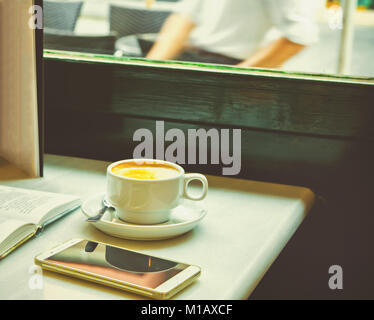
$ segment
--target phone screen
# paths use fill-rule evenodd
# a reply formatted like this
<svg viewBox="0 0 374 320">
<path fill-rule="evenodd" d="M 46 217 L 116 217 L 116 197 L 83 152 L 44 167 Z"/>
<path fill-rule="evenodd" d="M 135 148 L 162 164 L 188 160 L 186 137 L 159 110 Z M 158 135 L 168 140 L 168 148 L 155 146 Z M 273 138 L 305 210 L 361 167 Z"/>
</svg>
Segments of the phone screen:
<svg viewBox="0 0 374 320">
<path fill-rule="evenodd" d="M 93 274 L 152 289 L 156 288 L 177 274 L 189 267 L 189 265 L 166 260 L 148 255 L 142 254 L 124 249 L 91 241 L 83 240 L 51 256 L 45 260 L 52 263 L 84 272 Z"/>
</svg>

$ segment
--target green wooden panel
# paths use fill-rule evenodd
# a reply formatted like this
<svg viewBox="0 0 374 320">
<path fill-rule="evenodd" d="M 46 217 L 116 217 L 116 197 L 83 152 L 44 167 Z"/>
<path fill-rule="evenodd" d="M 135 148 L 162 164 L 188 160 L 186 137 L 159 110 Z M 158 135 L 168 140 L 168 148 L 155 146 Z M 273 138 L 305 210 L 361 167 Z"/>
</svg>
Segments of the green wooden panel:
<svg viewBox="0 0 374 320">
<path fill-rule="evenodd" d="M 110 64 L 86 61 L 49 58 L 45 60 L 47 85 L 46 98 L 50 108 L 78 110 L 90 112 L 105 113 L 149 119 L 158 119 L 234 127 L 267 130 L 370 140 L 374 140 L 374 127 L 371 122 L 374 117 L 373 103 L 374 99 L 374 86 L 371 82 L 360 83 L 319 80 L 297 79 L 286 77 L 270 77 L 266 75 L 250 75 L 210 70 L 206 72 L 200 70 L 157 67 L 133 64 Z"/>
<path fill-rule="evenodd" d="M 113 60 L 93 61 L 63 56 L 64 58 L 49 57 L 45 62 L 46 91 L 45 96 L 47 132 L 47 152 L 109 160 L 131 157 L 136 144 L 132 141 L 132 134 L 139 128 L 154 128 L 156 119 L 165 120 L 171 126 L 185 130 L 189 128 L 242 128 L 242 170 L 239 177 L 309 186 L 321 191 L 341 190 L 342 183 L 346 177 L 357 183 L 372 175 L 374 159 L 373 146 L 374 133 L 373 118 L 374 85 L 368 80 L 364 83 L 349 78 L 323 79 L 319 77 L 297 78 L 265 74 L 249 74 L 237 73 L 235 68 L 213 69 L 208 66 L 206 70 L 165 67 L 163 63 L 155 66 Z M 205 166 L 186 169 L 221 175 L 221 166 Z"/>
</svg>

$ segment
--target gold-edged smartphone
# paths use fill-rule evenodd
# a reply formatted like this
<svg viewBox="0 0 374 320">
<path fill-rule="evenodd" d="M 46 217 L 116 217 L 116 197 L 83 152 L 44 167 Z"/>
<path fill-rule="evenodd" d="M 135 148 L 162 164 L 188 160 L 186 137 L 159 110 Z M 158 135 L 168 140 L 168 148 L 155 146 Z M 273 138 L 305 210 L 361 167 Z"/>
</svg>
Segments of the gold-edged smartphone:
<svg viewBox="0 0 374 320">
<path fill-rule="evenodd" d="M 72 239 L 51 249 L 35 257 L 35 263 L 43 269 L 90 281 L 117 288 L 156 299 L 168 299 L 184 288 L 198 278 L 201 272 L 200 267 L 148 255 L 103 243 L 88 240 L 78 239 Z"/>
</svg>

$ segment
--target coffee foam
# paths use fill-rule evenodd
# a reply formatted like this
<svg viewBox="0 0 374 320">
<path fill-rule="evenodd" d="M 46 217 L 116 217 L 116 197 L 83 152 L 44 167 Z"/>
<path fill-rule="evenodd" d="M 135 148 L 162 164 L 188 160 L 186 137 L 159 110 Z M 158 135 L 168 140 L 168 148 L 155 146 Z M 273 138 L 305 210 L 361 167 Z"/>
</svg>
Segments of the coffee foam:
<svg viewBox="0 0 374 320">
<path fill-rule="evenodd" d="M 174 167 L 170 165 L 156 162 L 152 163 L 147 162 L 140 164 L 134 161 L 135 162 L 127 162 L 121 163 L 113 167 L 111 171 L 116 175 L 136 179 L 163 179 L 175 177 L 179 175 L 180 171 Z"/>
</svg>

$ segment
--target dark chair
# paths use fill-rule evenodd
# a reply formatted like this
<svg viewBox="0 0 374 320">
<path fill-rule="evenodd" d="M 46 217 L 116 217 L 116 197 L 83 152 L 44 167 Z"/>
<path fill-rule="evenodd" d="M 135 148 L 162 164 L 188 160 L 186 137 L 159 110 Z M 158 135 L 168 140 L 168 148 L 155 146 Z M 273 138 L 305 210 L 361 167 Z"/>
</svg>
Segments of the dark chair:
<svg viewBox="0 0 374 320">
<path fill-rule="evenodd" d="M 158 33 L 160 30 L 163 24 L 172 11 L 170 10 L 160 10 L 155 8 L 151 9 L 138 8 L 130 6 L 110 4 L 110 30 L 118 33 L 120 37 L 131 35 L 149 33 Z"/>
<path fill-rule="evenodd" d="M 84 2 L 79 0 L 65 1 L 58 1 L 44 0 L 43 4 L 44 6 L 43 11 L 44 27 L 47 28 L 70 31 L 74 31 L 77 20 L 80 14 L 83 3 Z"/>
<path fill-rule="evenodd" d="M 156 34 L 142 34 L 137 36 L 138 43 L 140 48 L 141 48 L 142 54 L 144 56 L 146 56 L 156 41 L 158 35 Z"/>
<path fill-rule="evenodd" d="M 107 35 L 83 35 L 75 34 L 70 31 L 66 31 L 44 28 L 44 49 L 53 49 L 69 51 L 86 52 L 90 53 L 103 54 L 108 54 L 112 55 L 114 53 L 115 43 L 117 39 L 117 35 L 114 31 Z"/>
</svg>

